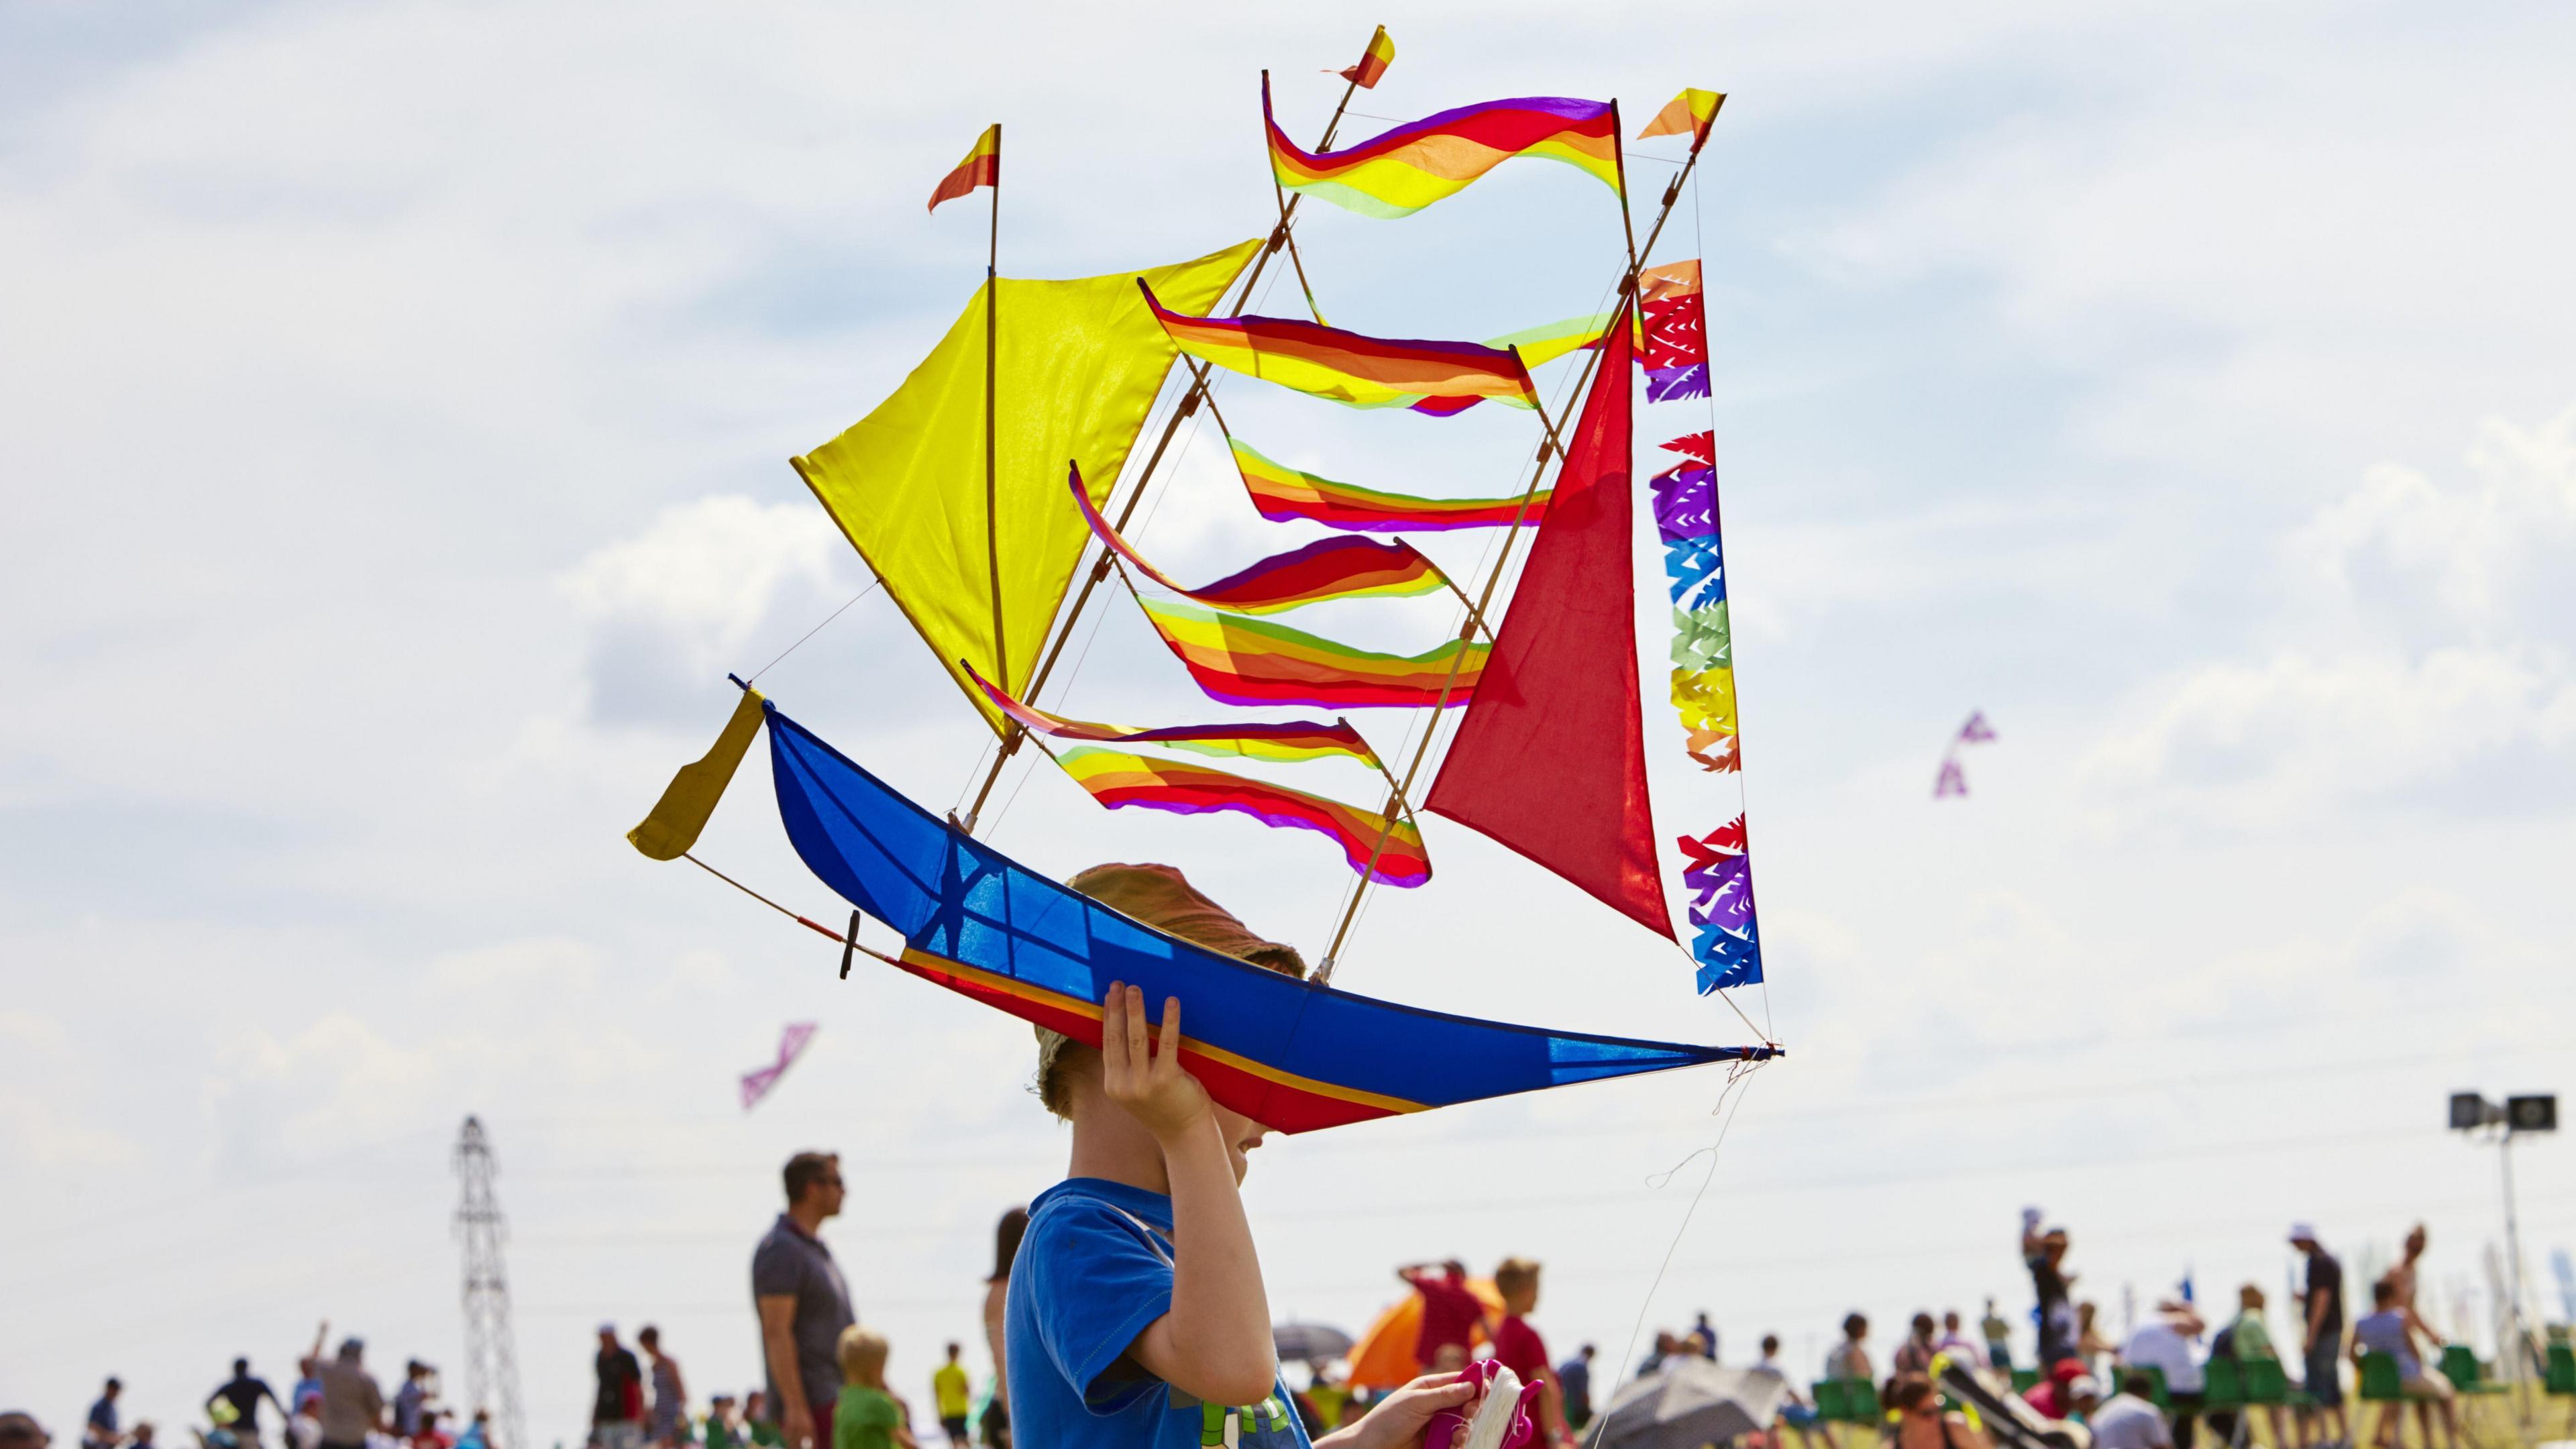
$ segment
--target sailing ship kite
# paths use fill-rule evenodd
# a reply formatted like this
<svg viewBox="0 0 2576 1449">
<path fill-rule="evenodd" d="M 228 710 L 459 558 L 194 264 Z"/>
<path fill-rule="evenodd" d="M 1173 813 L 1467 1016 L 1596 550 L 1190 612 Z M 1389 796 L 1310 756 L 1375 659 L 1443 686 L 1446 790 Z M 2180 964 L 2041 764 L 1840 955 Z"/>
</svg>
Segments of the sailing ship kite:
<svg viewBox="0 0 2576 1449">
<path fill-rule="evenodd" d="M 1684 461 L 1638 487 L 1633 437 L 1639 371 L 1651 403 L 1709 396 L 1699 263 L 1644 265 L 1700 155 L 1723 95 L 1686 89 L 1641 134 L 1690 138 L 1653 224 L 1637 242 L 1617 102 L 1534 96 L 1455 107 L 1337 151 L 1333 141 L 1353 93 L 1383 78 L 1395 48 L 1378 28 L 1313 150 L 1289 140 L 1260 90 L 1278 211 L 1267 236 L 1162 267 L 1061 281 L 1004 278 L 997 268 L 1002 129 L 993 125 L 933 193 L 932 208 L 984 188 L 994 199 L 986 279 L 943 339 L 883 405 L 792 464 L 999 743 L 971 806 L 943 818 L 909 800 L 748 685 L 715 748 L 680 772 L 630 840 L 652 859 L 685 859 L 741 759 L 765 729 L 780 820 L 806 867 L 856 910 L 843 931 L 775 906 L 854 955 L 865 954 L 1026 1021 L 1097 1045 L 1101 997 L 1113 979 L 1189 1000 L 1181 1058 L 1222 1104 L 1288 1133 L 1569 1083 L 1778 1054 L 1777 1044 L 1701 1045 L 1592 1035 L 1481 1020 L 1361 996 L 1330 984 L 1367 891 L 1432 881 L 1423 811 L 1481 832 L 1676 944 L 1650 802 L 1632 606 L 1631 531 L 1643 491 L 1664 549 L 1675 629 L 1670 686 L 1689 757 L 1711 772 L 1741 768 L 1711 430 L 1673 441 Z M 1377 337 L 1313 321 L 1250 314 L 1260 277 L 1283 251 L 1305 285 L 1293 224 L 1307 196 L 1371 217 L 1406 217 L 1523 158 L 1558 160 L 1608 187 L 1622 227 L 1612 311 L 1476 342 Z M 1003 855 L 974 834 L 995 780 L 1020 748 L 1038 748 L 1105 807 L 1238 815 L 1329 839 L 1357 879 L 1313 979 L 1284 976 L 1143 925 Z M 1350 407 L 1409 409 L 1429 426 L 1488 401 L 1535 414 L 1531 472 L 1513 491 L 1445 499 L 1288 468 L 1227 428 L 1215 391 L 1228 372 Z M 1344 716 L 1133 726 L 1070 718 L 1043 703 L 1076 623 L 1114 578 L 1207 698 L 1224 707 L 1427 711 L 1401 772 Z M 1206 408 L 1259 517 L 1326 525 L 1333 533 L 1194 586 L 1154 565 L 1127 533 L 1182 423 Z M 1764 980 L 1741 800 L 1729 823 L 1678 844 L 1698 990 L 1719 992 Z M 1368 649 L 1289 621 L 1312 603 L 1448 594 L 1462 610 L 1455 633 L 1408 653 Z M 1483 578 L 1461 583 L 1400 536 L 1499 529 Z M 1239 772 L 1244 762 L 1324 773 L 1359 767 L 1384 788 L 1382 803 L 1358 803 Z M 1579 356 L 1578 406 L 1552 417 L 1531 369 Z M 1177 395 L 1140 467 L 1129 463 L 1168 383 Z M 903 938 L 892 955 L 859 944 L 863 916 Z M 1528 553 L 1508 602 L 1496 596 L 1523 533 Z M 1444 723 L 1455 725 L 1426 790 L 1415 791 Z"/>
</svg>

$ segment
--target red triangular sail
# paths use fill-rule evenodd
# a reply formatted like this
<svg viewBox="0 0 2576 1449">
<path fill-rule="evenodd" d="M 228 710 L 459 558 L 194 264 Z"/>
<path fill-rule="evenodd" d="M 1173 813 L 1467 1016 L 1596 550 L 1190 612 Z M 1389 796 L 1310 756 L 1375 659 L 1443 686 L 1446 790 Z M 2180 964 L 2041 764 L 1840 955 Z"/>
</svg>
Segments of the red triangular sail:
<svg viewBox="0 0 2576 1449">
<path fill-rule="evenodd" d="M 1568 456 L 1479 687 L 1432 787 L 1427 808 L 1493 838 L 1667 938 L 1673 935 L 1660 880 L 1644 765 L 1632 600 L 1631 328 L 1624 312 L 1609 330 L 1596 382 L 1568 442 Z"/>
</svg>

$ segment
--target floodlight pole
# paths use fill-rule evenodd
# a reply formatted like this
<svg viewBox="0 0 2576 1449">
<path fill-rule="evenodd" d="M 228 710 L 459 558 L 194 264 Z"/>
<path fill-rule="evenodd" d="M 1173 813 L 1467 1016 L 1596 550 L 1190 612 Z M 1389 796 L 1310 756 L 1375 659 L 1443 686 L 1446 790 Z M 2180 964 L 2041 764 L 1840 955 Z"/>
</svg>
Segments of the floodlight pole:
<svg viewBox="0 0 2576 1449">
<path fill-rule="evenodd" d="M 2517 1413 L 2520 1425 L 2527 1430 L 2532 1420 L 2529 1368 L 2529 1332 L 2523 1305 L 2523 1259 L 2519 1243 L 2517 1198 L 2511 1163 L 2511 1149 L 2515 1132 L 2510 1118 L 2503 1123 L 2499 1144 L 2507 1239 L 2509 1302 L 2514 1338 Z"/>
</svg>

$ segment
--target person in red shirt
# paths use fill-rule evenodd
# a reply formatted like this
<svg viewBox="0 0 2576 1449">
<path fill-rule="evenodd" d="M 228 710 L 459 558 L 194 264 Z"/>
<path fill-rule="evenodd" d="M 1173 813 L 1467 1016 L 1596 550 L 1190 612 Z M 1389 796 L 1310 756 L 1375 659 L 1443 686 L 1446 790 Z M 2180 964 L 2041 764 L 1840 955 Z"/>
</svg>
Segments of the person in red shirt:
<svg viewBox="0 0 2576 1449">
<path fill-rule="evenodd" d="M 1539 1427 L 1545 1443 L 1556 1444 L 1567 1440 L 1562 1387 L 1542 1339 L 1527 1318 L 1538 1301 L 1540 1264 L 1530 1260 L 1512 1257 L 1503 1261 L 1494 1272 L 1494 1283 L 1504 1302 L 1505 1315 L 1494 1333 L 1493 1358 L 1525 1382 L 1544 1385 L 1539 1401 Z"/>
<path fill-rule="evenodd" d="M 1480 1330 L 1492 1336 L 1483 1304 L 1468 1286 L 1464 1265 L 1453 1260 L 1439 1265 L 1417 1264 L 1397 1269 L 1398 1276 L 1422 1296 L 1423 1304 L 1414 1357 L 1424 1371 L 1454 1372 L 1467 1366 L 1474 1334 Z"/>
</svg>

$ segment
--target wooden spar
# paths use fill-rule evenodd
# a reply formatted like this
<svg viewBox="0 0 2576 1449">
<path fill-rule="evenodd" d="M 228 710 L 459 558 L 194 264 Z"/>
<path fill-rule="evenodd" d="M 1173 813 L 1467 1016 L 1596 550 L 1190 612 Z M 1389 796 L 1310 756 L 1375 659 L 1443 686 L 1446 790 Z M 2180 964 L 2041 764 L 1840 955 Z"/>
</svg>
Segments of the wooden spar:
<svg viewBox="0 0 2576 1449">
<path fill-rule="evenodd" d="M 1193 377 L 1169 419 L 1114 524 L 1123 534 L 1178 428 L 1208 395 L 1213 367 L 1184 358 Z M 1111 561 L 1105 547 L 1055 630 L 1054 636 L 1020 700 L 1033 705 L 1093 594 L 1108 575 Z M 1271 256 L 1287 244 L 1301 195 L 1282 201 L 1278 224 L 1248 273 L 1226 316 L 1240 316 L 1248 305 Z M 998 751 L 961 823 L 964 832 L 971 835 L 985 802 L 1027 732 L 1015 722 L 1007 726 Z M 991 445 L 991 306 L 988 301 L 987 470 L 988 524 L 991 516 L 993 488 Z M 1353 78 L 1336 107 L 1317 149 L 1328 149 L 1358 85 Z M 998 570 L 994 572 L 997 655 L 1000 628 Z M 1306 286 L 1301 263 L 1292 250 L 1302 287 Z M 1310 310 L 1314 310 L 1311 289 L 1307 289 Z M 1006 667 L 1001 686 L 1008 692 Z M 998 173 L 994 208 L 998 212 Z"/>
<path fill-rule="evenodd" d="M 1556 428 L 1541 407 L 1538 411 L 1549 438 L 1493 566 L 1461 632 L 1459 653 L 1401 782 L 1397 785 L 1384 812 L 1389 822 L 1381 832 L 1317 970 L 1315 981 L 1327 984 L 1375 875 L 1375 867 L 1391 831 L 1395 811 L 1401 804 L 1409 816 L 1412 808 L 1405 803 L 1415 776 L 1427 756 L 1473 629 L 1478 626 L 1509 560 L 1512 547 L 1546 468 L 1548 447 L 1555 448 L 1562 468 L 1563 447 Z M 1682 169 L 1667 188 L 1642 252 L 1635 245 L 1632 224 L 1628 223 L 1622 160 L 1622 212 L 1629 239 L 1629 268 L 1622 280 L 1621 293 L 1633 303 L 1643 258 L 1650 255 L 1699 156 L 1695 145 Z M 1586 361 L 1568 406 L 1580 401 L 1607 345 L 1595 350 Z M 1637 325 L 1632 314 L 1626 325 Z"/>
<path fill-rule="evenodd" d="M 994 168 L 988 238 L 988 265 L 984 427 L 985 495 L 987 519 L 987 557 L 995 651 L 994 662 L 998 683 L 1007 692 L 1010 688 L 998 553 L 998 524 L 996 494 L 996 386 L 998 319 L 998 219 L 1001 160 L 1001 131 L 998 122 L 994 127 Z"/>
</svg>

